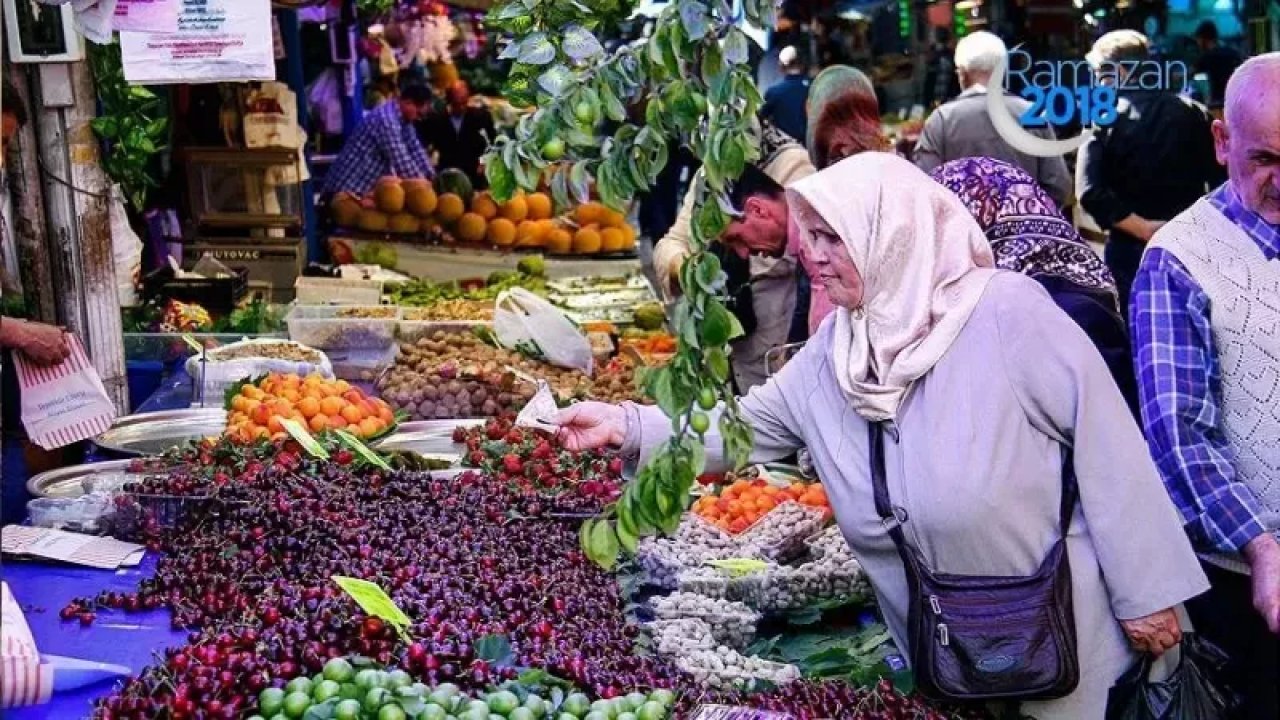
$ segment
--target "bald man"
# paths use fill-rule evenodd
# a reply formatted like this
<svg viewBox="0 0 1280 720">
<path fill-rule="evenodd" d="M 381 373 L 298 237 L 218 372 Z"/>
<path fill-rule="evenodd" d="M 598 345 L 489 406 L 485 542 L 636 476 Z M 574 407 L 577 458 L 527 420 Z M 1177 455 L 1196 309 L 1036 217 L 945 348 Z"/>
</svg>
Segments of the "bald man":
<svg viewBox="0 0 1280 720">
<path fill-rule="evenodd" d="M 1213 585 L 1209 593 L 1187 604 L 1196 630 L 1228 652 L 1234 667 L 1228 674 L 1240 680 L 1245 701 L 1237 718 L 1280 719 L 1280 498 L 1280 82 L 1280 52 L 1254 57 L 1237 69 L 1226 86 L 1225 119 L 1212 125 L 1217 159 L 1227 167 L 1229 180 L 1157 231 L 1143 256 L 1134 286 L 1131 319 L 1146 438 Z"/>
</svg>

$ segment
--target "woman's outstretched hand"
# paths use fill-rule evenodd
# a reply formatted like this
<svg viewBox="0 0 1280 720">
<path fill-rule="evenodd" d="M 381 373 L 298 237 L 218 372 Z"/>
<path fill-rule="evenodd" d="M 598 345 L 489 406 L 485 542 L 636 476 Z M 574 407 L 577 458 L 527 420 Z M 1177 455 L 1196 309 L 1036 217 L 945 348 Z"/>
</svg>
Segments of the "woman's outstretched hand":
<svg viewBox="0 0 1280 720">
<path fill-rule="evenodd" d="M 1177 615 L 1173 609 L 1169 608 L 1145 617 L 1129 620 L 1122 620 L 1121 624 L 1134 649 L 1157 657 L 1181 643 L 1182 631 Z"/>
<path fill-rule="evenodd" d="M 558 438 L 564 447 L 571 450 L 587 450 L 605 447 L 620 447 L 626 439 L 626 420 L 625 411 L 619 406 L 597 402 L 581 402 L 573 405 L 559 412 L 553 421 L 560 427 Z"/>
</svg>

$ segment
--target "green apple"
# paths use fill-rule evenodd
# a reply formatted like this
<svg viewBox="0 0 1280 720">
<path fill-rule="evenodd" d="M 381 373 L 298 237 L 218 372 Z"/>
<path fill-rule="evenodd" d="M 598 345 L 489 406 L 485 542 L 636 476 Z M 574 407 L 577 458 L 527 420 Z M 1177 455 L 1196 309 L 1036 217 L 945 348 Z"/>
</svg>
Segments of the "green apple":
<svg viewBox="0 0 1280 720">
<path fill-rule="evenodd" d="M 301 718 L 312 705 L 312 699 L 308 693 L 300 692 L 292 692 L 285 696 L 283 709 L 286 716 L 290 718 Z"/>
<path fill-rule="evenodd" d="M 591 701 L 585 694 L 579 693 L 572 693 L 566 697 L 561 706 L 561 711 L 579 718 L 584 718 L 591 709 Z"/>
<path fill-rule="evenodd" d="M 332 698 L 340 696 L 341 690 L 341 686 L 337 681 L 326 679 L 315 685 L 312 691 L 312 696 L 316 703 L 322 703 Z"/>
<path fill-rule="evenodd" d="M 334 716 L 335 720 L 359 720 L 362 710 L 360 703 L 354 699 L 344 699 L 337 704 L 334 709 Z"/>
<path fill-rule="evenodd" d="M 310 678 L 304 677 L 297 677 L 290 681 L 285 687 L 286 694 L 293 693 L 301 693 L 309 695 L 312 692 L 314 684 Z"/>
<path fill-rule="evenodd" d="M 345 683 L 350 681 L 355 675 L 355 671 L 350 662 L 342 658 L 332 658 L 323 666 L 323 674 L 324 678 L 338 683 Z"/>
<path fill-rule="evenodd" d="M 266 717 L 271 717 L 279 713 L 283 708 L 286 692 L 279 688 L 266 688 L 260 693 L 258 701 L 259 707 L 259 711 Z"/>
</svg>

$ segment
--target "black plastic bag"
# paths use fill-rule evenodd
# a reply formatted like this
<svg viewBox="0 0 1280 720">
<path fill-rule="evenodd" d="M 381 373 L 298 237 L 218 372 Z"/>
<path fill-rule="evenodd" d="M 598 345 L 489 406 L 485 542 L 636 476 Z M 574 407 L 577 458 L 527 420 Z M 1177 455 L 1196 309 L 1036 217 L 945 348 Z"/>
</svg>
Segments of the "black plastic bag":
<svg viewBox="0 0 1280 720">
<path fill-rule="evenodd" d="M 1164 681 L 1154 682 L 1149 679 L 1153 658 L 1146 656 L 1120 678 L 1109 692 L 1106 720 L 1225 720 L 1239 700 L 1224 683 L 1222 676 L 1227 657 L 1218 647 L 1189 633 L 1182 640 L 1180 663 L 1173 673 Z"/>
</svg>

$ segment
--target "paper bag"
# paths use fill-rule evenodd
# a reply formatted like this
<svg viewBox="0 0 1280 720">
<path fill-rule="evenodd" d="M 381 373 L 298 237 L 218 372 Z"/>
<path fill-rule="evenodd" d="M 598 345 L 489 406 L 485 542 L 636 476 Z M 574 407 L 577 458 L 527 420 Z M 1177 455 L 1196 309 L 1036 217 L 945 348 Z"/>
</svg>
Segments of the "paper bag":
<svg viewBox="0 0 1280 720">
<path fill-rule="evenodd" d="M 110 428 L 116 417 L 115 408 L 107 394 L 100 378 L 76 336 L 67 334 L 71 353 L 59 366 L 40 367 L 29 361 L 19 352 L 13 354 L 20 387 L 22 419 L 30 440 L 44 449 L 50 450 L 98 435 Z"/>
<path fill-rule="evenodd" d="M 48 665 L 42 665 L 31 632 L 21 609 L 11 593 L 7 584 L 0 583 L 0 624 L 5 629 L 0 640 L 0 708 L 4 708 L 47 703 L 53 691 L 53 669 Z"/>
</svg>

